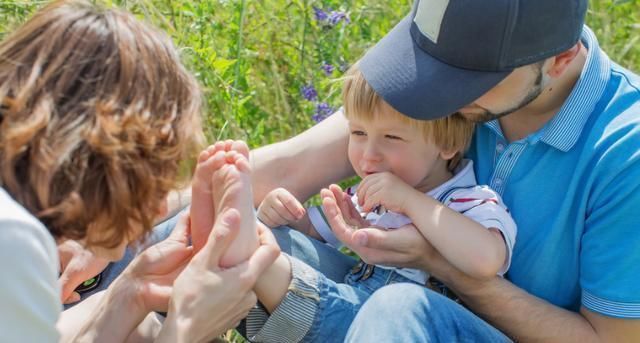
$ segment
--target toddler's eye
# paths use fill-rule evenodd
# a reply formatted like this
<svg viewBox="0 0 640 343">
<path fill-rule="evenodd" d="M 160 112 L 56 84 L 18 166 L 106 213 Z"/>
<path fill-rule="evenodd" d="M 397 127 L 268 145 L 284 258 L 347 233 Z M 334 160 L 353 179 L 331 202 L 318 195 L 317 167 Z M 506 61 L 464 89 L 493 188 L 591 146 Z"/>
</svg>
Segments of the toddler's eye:
<svg viewBox="0 0 640 343">
<path fill-rule="evenodd" d="M 363 131 L 358 130 L 354 130 L 350 133 L 353 135 L 360 136 L 366 136 L 366 133 Z"/>
<path fill-rule="evenodd" d="M 404 139 L 398 136 L 390 135 L 385 135 L 385 138 L 393 140 L 402 140 Z"/>
</svg>

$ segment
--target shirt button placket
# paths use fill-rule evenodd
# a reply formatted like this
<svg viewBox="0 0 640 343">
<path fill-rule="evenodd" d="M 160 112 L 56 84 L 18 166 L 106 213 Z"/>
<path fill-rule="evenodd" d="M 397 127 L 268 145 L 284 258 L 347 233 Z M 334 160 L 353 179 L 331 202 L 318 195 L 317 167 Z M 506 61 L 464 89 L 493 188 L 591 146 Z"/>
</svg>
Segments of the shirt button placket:
<svg viewBox="0 0 640 343">
<path fill-rule="evenodd" d="M 518 148 L 518 144 L 511 144 L 506 146 L 502 143 L 497 143 L 496 148 L 497 163 L 496 164 L 490 186 L 500 194 L 503 194 L 505 186 L 505 181 L 511 172 L 515 163 L 512 159 L 517 156 Z"/>
</svg>

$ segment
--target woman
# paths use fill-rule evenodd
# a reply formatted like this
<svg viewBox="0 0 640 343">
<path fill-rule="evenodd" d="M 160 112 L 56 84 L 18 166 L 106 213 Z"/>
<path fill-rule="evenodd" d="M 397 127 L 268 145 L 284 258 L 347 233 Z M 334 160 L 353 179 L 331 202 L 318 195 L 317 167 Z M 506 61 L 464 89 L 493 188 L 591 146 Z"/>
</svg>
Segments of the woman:
<svg viewBox="0 0 640 343">
<path fill-rule="evenodd" d="M 60 1 L 47 6 L 0 44 L 0 266 L 5 274 L 0 283 L 0 303 L 7 309 L 0 316 L 0 336 L 2 341 L 57 341 L 60 337 L 55 327 L 61 310 L 58 282 L 58 261 L 55 244 L 68 239 L 81 241 L 97 255 L 112 260 L 120 259 L 126 246 L 148 234 L 155 217 L 162 214 L 167 193 L 184 178 L 180 162 L 193 155 L 202 140 L 200 123 L 201 99 L 197 83 L 181 64 L 175 48 L 166 36 L 137 21 L 133 16 L 119 11 L 100 8 L 83 1 Z M 205 340 L 214 337 L 235 324 L 256 302 L 251 290 L 256 278 L 278 255 L 277 246 L 267 232 L 262 232 L 260 246 L 247 262 L 223 271 L 218 266 L 220 257 L 238 229 L 239 214 L 232 210 L 218 215 L 212 235 L 203 249 L 195 257 L 189 245 L 188 218 L 183 216 L 171 237 L 139 255 L 98 302 L 93 304 L 91 320 L 60 326 L 62 338 L 119 341 L 124 341 L 150 311 L 170 311 L 158 338 L 166 340 Z"/>
</svg>

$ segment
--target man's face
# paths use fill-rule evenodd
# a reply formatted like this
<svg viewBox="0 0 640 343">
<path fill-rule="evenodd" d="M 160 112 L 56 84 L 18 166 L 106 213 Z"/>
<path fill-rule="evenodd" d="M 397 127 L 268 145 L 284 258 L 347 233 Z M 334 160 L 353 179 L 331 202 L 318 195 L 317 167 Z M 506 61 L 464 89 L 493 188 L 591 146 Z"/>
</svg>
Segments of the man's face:
<svg viewBox="0 0 640 343">
<path fill-rule="evenodd" d="M 538 63 L 532 65 L 524 66 L 516 69 L 500 83 L 471 104 L 461 108 L 458 112 L 466 118 L 475 122 L 487 122 L 510 114 L 526 106 L 533 101 L 541 94 L 547 83 L 547 78 L 543 71 L 542 64 Z"/>
</svg>

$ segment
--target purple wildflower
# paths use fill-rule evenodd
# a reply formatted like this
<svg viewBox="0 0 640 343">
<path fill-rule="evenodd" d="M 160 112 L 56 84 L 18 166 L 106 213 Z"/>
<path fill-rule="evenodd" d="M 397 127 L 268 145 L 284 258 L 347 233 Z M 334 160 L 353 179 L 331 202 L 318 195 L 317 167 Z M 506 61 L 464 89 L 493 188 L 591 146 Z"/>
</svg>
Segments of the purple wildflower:
<svg viewBox="0 0 640 343">
<path fill-rule="evenodd" d="M 323 10 L 314 6 L 313 8 L 315 16 L 315 19 L 320 22 L 326 21 L 329 17 L 329 15 Z"/>
<path fill-rule="evenodd" d="M 346 13 L 347 12 L 339 11 L 331 11 L 328 18 L 328 21 L 330 25 L 334 26 L 338 24 L 342 21 L 343 21 L 347 24 L 351 23 L 350 22 L 350 19 Z"/>
<path fill-rule="evenodd" d="M 333 108 L 326 103 L 322 102 L 317 104 L 316 108 L 316 112 L 312 117 L 313 120 L 318 123 L 325 119 L 329 116 L 334 112 Z"/>
<path fill-rule="evenodd" d="M 312 84 L 310 84 L 302 87 L 301 88 L 301 92 L 305 100 L 312 101 L 316 100 L 318 95 L 316 90 Z"/>
<path fill-rule="evenodd" d="M 324 62 L 321 68 L 322 68 L 323 72 L 324 70 L 325 75 L 329 76 L 333 73 L 334 69 L 334 66 L 328 63 Z"/>
</svg>

